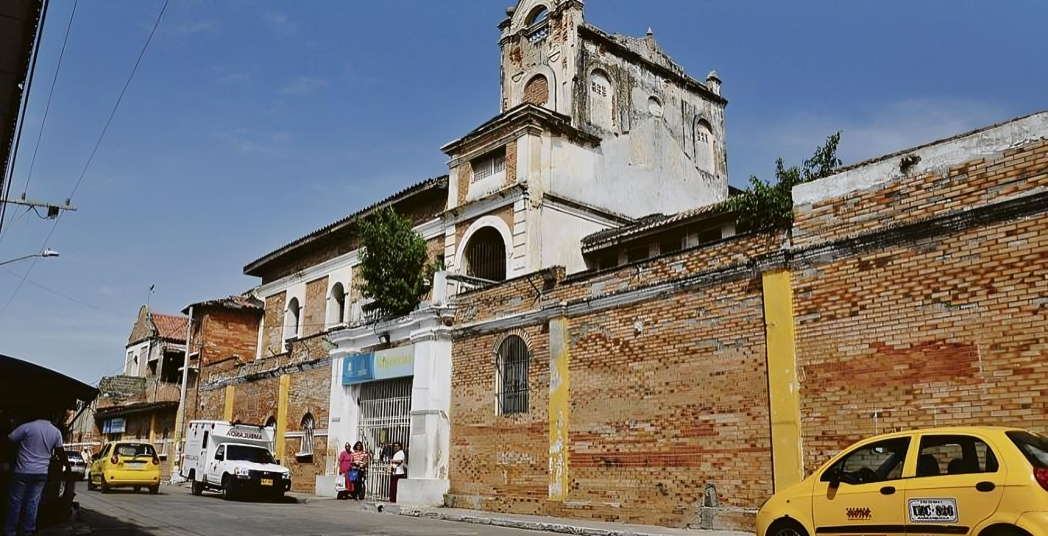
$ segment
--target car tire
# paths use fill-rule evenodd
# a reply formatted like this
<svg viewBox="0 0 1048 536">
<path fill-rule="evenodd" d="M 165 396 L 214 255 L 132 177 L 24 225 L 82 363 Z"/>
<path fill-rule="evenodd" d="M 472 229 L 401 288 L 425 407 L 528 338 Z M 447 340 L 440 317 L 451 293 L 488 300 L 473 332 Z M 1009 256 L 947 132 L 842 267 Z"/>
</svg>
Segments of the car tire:
<svg viewBox="0 0 1048 536">
<path fill-rule="evenodd" d="M 191 494 L 197 496 L 201 496 L 205 488 L 205 484 L 203 482 L 199 482 L 194 479 L 191 484 Z"/>
<path fill-rule="evenodd" d="M 152 495 L 157 495 L 159 492 L 159 485 L 155 486 L 153 486 L 149 488 L 149 493 Z"/>
<path fill-rule="evenodd" d="M 110 492 L 111 490 L 110 486 L 106 483 L 104 476 L 103 474 L 100 478 L 100 487 L 101 493 L 106 494 Z"/>
<path fill-rule="evenodd" d="M 807 531 L 800 523 L 788 518 L 784 518 L 773 522 L 767 531 L 765 536 L 809 536 Z"/>
<path fill-rule="evenodd" d="M 222 482 L 222 495 L 223 499 L 228 501 L 234 499 L 236 493 L 234 480 L 228 475 L 224 475 Z"/>
<path fill-rule="evenodd" d="M 1012 527 L 1003 526 L 997 527 L 984 532 L 990 536 L 1028 536 L 1028 533 L 1020 529 Z"/>
<path fill-rule="evenodd" d="M 134 492 L 136 493 L 140 493 L 142 489 L 141 487 L 137 486 L 136 485 L 133 489 Z"/>
<path fill-rule="evenodd" d="M 96 489 L 93 483 L 93 477 L 90 473 L 88 476 L 87 483 L 87 489 L 88 491 L 92 491 Z"/>
</svg>

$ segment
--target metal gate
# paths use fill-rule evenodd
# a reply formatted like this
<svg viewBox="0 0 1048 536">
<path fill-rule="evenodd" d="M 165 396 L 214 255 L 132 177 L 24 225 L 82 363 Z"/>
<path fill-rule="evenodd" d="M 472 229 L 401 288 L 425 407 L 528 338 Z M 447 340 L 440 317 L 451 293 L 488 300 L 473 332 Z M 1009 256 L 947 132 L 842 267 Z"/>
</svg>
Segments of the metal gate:
<svg viewBox="0 0 1048 536">
<path fill-rule="evenodd" d="M 364 444 L 365 450 L 371 454 L 372 461 L 365 485 L 366 498 L 378 500 L 389 500 L 390 475 L 389 468 L 393 452 L 392 447 L 393 443 L 399 443 L 404 447 L 405 453 L 409 453 L 411 392 L 412 386 L 412 377 L 366 383 L 362 385 L 358 402 L 360 410 L 359 437 Z"/>
</svg>

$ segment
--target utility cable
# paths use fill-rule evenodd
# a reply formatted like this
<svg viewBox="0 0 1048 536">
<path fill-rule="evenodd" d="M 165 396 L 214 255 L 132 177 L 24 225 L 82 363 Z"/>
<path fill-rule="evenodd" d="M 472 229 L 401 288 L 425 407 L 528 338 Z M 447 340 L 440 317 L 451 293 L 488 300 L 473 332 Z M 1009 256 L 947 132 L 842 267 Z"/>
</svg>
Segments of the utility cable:
<svg viewBox="0 0 1048 536">
<path fill-rule="evenodd" d="M 0 231 L 2 231 L 13 178 L 23 129 L 31 95 L 31 90 L 35 74 L 36 66 L 39 55 L 40 44 L 43 37 L 49 4 L 49 0 L 45 0 L 42 9 L 41 19 L 38 27 L 36 39 L 33 48 L 32 59 L 27 79 L 22 89 L 23 96 L 22 103 L 22 108 L 18 122 L 18 127 L 8 164 L 6 183 L 4 181 L 5 177 L 0 176 Z"/>
<path fill-rule="evenodd" d="M 164 0 L 153 27 L 138 56 L 131 72 L 120 93 L 93 149 L 68 199 L 72 199 L 84 178 L 94 157 L 98 150 L 129 86 L 135 75 L 143 57 L 157 29 L 170 0 Z M 28 276 L 35 266 L 39 258 L 34 258 L 22 279 L 0 310 L 0 315 L 4 312 L 19 292 Z M 47 247 L 49 241 L 62 217 L 62 213 L 60 213 L 43 243 L 41 250 Z"/>
<path fill-rule="evenodd" d="M 74 0 L 72 11 L 68 21 L 59 57 L 57 63 L 55 74 L 53 78 L 35 145 L 23 192 L 23 198 L 27 194 L 28 188 L 31 181 L 40 144 L 47 120 L 50 106 L 58 77 L 60 73 L 64 56 L 67 46 L 71 28 L 77 8 L 78 0 Z"/>
</svg>

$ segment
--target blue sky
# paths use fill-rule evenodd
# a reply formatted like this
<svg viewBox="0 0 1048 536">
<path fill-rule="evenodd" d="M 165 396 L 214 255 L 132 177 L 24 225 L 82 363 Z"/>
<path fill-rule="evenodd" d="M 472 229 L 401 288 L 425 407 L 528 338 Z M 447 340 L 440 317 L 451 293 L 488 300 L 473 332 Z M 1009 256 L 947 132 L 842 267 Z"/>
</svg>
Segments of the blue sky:
<svg viewBox="0 0 1048 536">
<path fill-rule="evenodd" d="M 510 0 L 222 1 L 172 0 L 100 148 L 72 201 L 80 210 L 63 215 L 47 244 L 62 256 L 0 266 L 0 352 L 60 370 L 89 383 L 118 370 L 137 310 L 148 298 L 156 312 L 176 313 L 190 303 L 248 290 L 258 282 L 241 274 L 246 262 L 419 180 L 447 172 L 441 147 L 498 113 L 498 25 Z M 704 2 L 696 0 L 588 0 L 586 19 L 609 32 L 642 36 L 650 25 L 662 47 L 696 79 L 718 70 L 726 99 L 730 183 L 743 188 L 751 174 L 769 178 L 777 155 L 797 164 L 833 130 L 843 130 L 841 154 L 846 164 L 1048 108 L 1048 52 L 1042 39 L 1048 4 L 1037 0 L 839 2 Z M 73 0 L 52 0 L 12 192 L 58 201 L 69 196 L 160 9 L 161 0 L 80 0 L 31 175 L 29 167 Z M 13 207 L 0 247 L 0 261 L 40 251 L 54 223 Z M 21 277 L 32 267 L 26 283 L 15 293 Z"/>
</svg>

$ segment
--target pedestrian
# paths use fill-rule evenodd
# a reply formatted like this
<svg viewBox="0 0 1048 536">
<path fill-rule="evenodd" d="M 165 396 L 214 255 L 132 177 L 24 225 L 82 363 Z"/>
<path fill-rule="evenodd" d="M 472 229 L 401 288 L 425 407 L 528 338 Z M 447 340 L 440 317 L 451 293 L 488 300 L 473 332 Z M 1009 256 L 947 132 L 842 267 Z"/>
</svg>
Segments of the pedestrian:
<svg viewBox="0 0 1048 536">
<path fill-rule="evenodd" d="M 62 435 L 58 428 L 45 418 L 37 418 L 16 428 L 8 437 L 18 450 L 11 480 L 4 530 L 4 536 L 35 535 L 38 509 L 44 488 L 47 482 L 49 467 L 54 454 L 68 468 L 69 463 L 63 447 Z"/>
<path fill-rule="evenodd" d="M 365 450 L 362 442 L 359 441 L 354 444 L 353 451 L 351 455 L 352 464 L 356 472 L 356 477 L 353 481 L 353 496 L 355 500 L 364 500 L 365 496 L 365 486 L 367 470 L 370 463 L 370 454 Z"/>
<path fill-rule="evenodd" d="M 340 453 L 338 461 L 338 474 L 337 478 L 342 478 L 344 489 L 337 492 L 338 499 L 342 499 L 349 495 L 353 492 L 353 483 L 350 477 L 350 473 L 353 466 L 351 444 L 347 441 L 344 446 L 344 450 Z"/>
<path fill-rule="evenodd" d="M 407 477 L 407 472 L 406 455 L 400 442 L 393 442 L 393 453 L 390 469 L 392 474 L 390 484 L 390 496 L 389 500 L 392 504 L 397 502 L 397 490 L 399 480 Z"/>
</svg>

